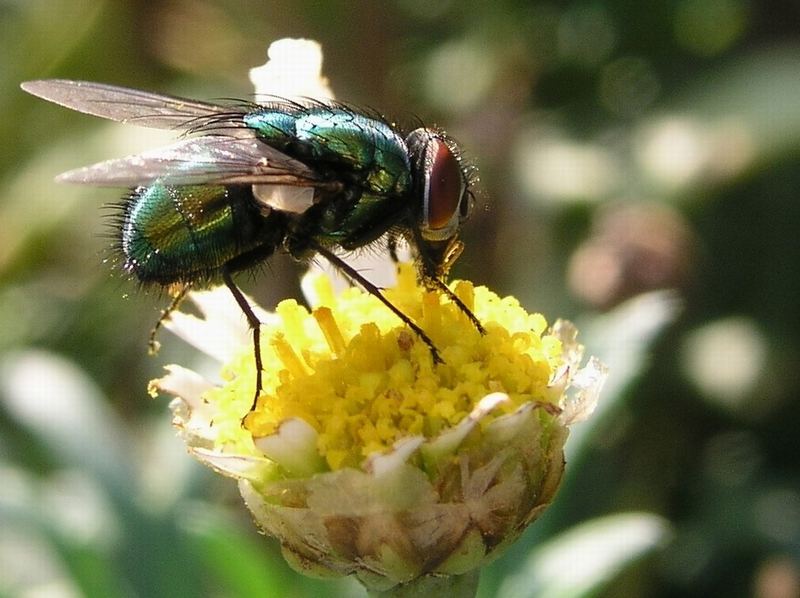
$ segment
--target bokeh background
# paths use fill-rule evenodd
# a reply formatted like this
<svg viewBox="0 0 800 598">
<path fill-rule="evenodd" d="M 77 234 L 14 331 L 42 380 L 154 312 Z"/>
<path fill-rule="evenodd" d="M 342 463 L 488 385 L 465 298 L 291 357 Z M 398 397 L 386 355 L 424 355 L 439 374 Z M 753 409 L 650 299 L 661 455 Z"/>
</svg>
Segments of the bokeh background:
<svg viewBox="0 0 800 598">
<path fill-rule="evenodd" d="M 251 96 L 248 68 L 264 63 L 269 42 L 287 36 L 319 39 L 325 52 L 325 70 L 338 97 L 412 124 L 418 118 L 447 127 L 480 168 L 480 209 L 465 229 L 467 248 L 454 274 L 517 296 L 529 309 L 578 321 L 589 351 L 608 362 L 612 374 L 597 415 L 572 437 L 566 479 L 556 502 L 511 551 L 482 574 L 481 596 L 751 596 L 780 598 L 800 595 L 800 374 L 800 99 L 800 5 L 793 0 L 436 1 L 76 0 L 0 1 L 0 567 L 0 596 L 361 596 L 357 583 L 308 581 L 287 569 L 274 543 L 257 536 L 232 484 L 191 461 L 170 429 L 166 398 L 149 399 L 145 387 L 166 362 L 196 364 L 198 357 L 165 333 L 160 356 L 147 357 L 146 338 L 165 300 L 109 272 L 102 259 L 112 231 L 100 206 L 119 198 L 118 191 L 57 186 L 52 176 L 67 169 L 151 147 L 166 138 L 58 108 L 20 92 L 19 81 L 47 76 L 94 80 L 204 99 Z M 262 277 L 242 282 L 266 306 L 296 295 L 301 267 L 277 255 Z"/>
</svg>

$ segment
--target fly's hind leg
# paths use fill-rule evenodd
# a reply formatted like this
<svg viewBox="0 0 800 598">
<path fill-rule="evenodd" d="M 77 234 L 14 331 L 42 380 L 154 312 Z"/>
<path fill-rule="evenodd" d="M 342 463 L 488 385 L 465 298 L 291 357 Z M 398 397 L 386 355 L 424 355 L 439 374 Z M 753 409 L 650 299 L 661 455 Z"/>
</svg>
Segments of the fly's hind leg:
<svg viewBox="0 0 800 598">
<path fill-rule="evenodd" d="M 148 341 L 148 351 L 151 356 L 157 354 L 160 348 L 160 344 L 157 339 L 157 336 L 164 323 L 170 316 L 180 305 L 191 287 L 190 283 L 175 285 L 170 286 L 169 293 L 172 297 L 170 304 L 162 311 L 157 321 L 151 330 Z"/>
<path fill-rule="evenodd" d="M 255 392 L 250 410 L 251 412 L 255 409 L 257 400 L 262 390 L 262 369 L 263 369 L 260 344 L 260 331 L 261 323 L 246 298 L 233 281 L 229 269 L 223 266 L 222 273 L 223 281 L 232 294 L 236 302 L 246 317 L 249 326 L 253 332 L 254 357 L 256 372 L 256 381 Z"/>
</svg>

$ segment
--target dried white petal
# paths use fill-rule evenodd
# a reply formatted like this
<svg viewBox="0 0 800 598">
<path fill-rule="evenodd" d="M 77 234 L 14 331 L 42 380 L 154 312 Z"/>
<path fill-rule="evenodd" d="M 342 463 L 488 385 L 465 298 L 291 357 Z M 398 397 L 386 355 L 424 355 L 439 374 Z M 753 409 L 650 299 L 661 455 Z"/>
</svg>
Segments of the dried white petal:
<svg viewBox="0 0 800 598">
<path fill-rule="evenodd" d="M 198 447 L 189 447 L 190 452 L 201 462 L 205 464 L 220 474 L 242 480 L 249 480 L 258 481 L 269 475 L 271 471 L 275 469 L 274 463 L 269 459 L 246 455 L 224 454 L 219 451 Z"/>
<path fill-rule="evenodd" d="M 563 410 L 560 419 L 563 424 L 568 426 L 586 420 L 594 411 L 597 405 L 600 393 L 608 375 L 608 367 L 596 358 L 592 356 L 586 366 L 577 371 L 571 380 L 571 384 L 564 395 L 560 405 Z"/>
<path fill-rule="evenodd" d="M 562 344 L 563 358 L 564 365 L 573 371 L 578 368 L 583 358 L 584 352 L 584 346 L 577 341 L 578 331 L 577 327 L 571 322 L 567 320 L 559 319 L 553 325 L 551 329 L 552 334 L 558 338 Z"/>
</svg>

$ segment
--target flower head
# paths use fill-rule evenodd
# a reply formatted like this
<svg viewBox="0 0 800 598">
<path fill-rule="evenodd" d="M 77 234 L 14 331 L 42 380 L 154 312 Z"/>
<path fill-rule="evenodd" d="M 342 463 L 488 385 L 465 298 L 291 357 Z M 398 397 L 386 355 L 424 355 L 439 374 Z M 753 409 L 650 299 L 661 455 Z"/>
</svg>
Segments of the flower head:
<svg viewBox="0 0 800 598">
<path fill-rule="evenodd" d="M 172 404 L 175 424 L 196 457 L 221 473 L 238 479 L 242 495 L 262 530 L 279 538 L 289 561 L 301 570 L 329 574 L 354 574 L 369 587 L 386 588 L 428 575 L 457 575 L 477 567 L 510 543 L 550 502 L 561 478 L 567 426 L 590 414 L 605 376 L 604 366 L 593 359 L 581 370 L 582 351 L 573 326 L 561 320 L 549 328 L 542 315 L 526 313 L 516 300 L 461 281 L 450 287 L 486 327 L 483 335 L 447 296 L 418 286 L 413 266 L 401 266 L 397 286 L 385 291 L 387 298 L 422 327 L 439 349 L 444 363 L 435 363 L 428 347 L 376 298 L 354 287 L 336 295 L 327 276 L 318 273 L 307 276 L 311 311 L 291 300 L 280 303 L 275 314 L 264 314 L 262 332 L 264 386 L 254 410 L 250 412 L 255 376 L 251 344 L 244 342 L 222 368 L 223 383 L 215 385 L 175 365 L 152 388 L 179 396 Z M 204 347 L 221 330 L 215 291 L 192 295 L 205 319 L 177 313 L 168 326 Z"/>
</svg>

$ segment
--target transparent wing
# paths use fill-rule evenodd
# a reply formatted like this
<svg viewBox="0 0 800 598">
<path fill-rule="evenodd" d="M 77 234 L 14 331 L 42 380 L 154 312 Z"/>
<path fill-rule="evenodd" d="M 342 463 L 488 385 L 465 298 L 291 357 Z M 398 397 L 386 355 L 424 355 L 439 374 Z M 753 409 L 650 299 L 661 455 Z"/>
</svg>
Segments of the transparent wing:
<svg viewBox="0 0 800 598">
<path fill-rule="evenodd" d="M 241 117 L 251 109 L 246 104 L 225 106 L 177 97 L 152 93 L 100 83 L 58 79 L 26 81 L 20 86 L 26 92 L 59 105 L 87 114 L 115 121 L 151 128 L 192 130 L 204 129 L 240 137 L 252 137 L 254 133 L 243 124 Z"/>
<path fill-rule="evenodd" d="M 58 176 L 57 181 L 64 182 L 115 187 L 128 187 L 151 184 L 157 181 L 175 185 L 214 183 L 225 184 L 265 184 L 307 187 L 324 187 L 332 184 L 322 181 L 315 171 L 304 164 L 255 139 L 240 139 L 222 136 L 205 136 L 182 140 L 171 145 L 135 155 L 105 161 L 85 167 L 69 171 Z"/>
</svg>

